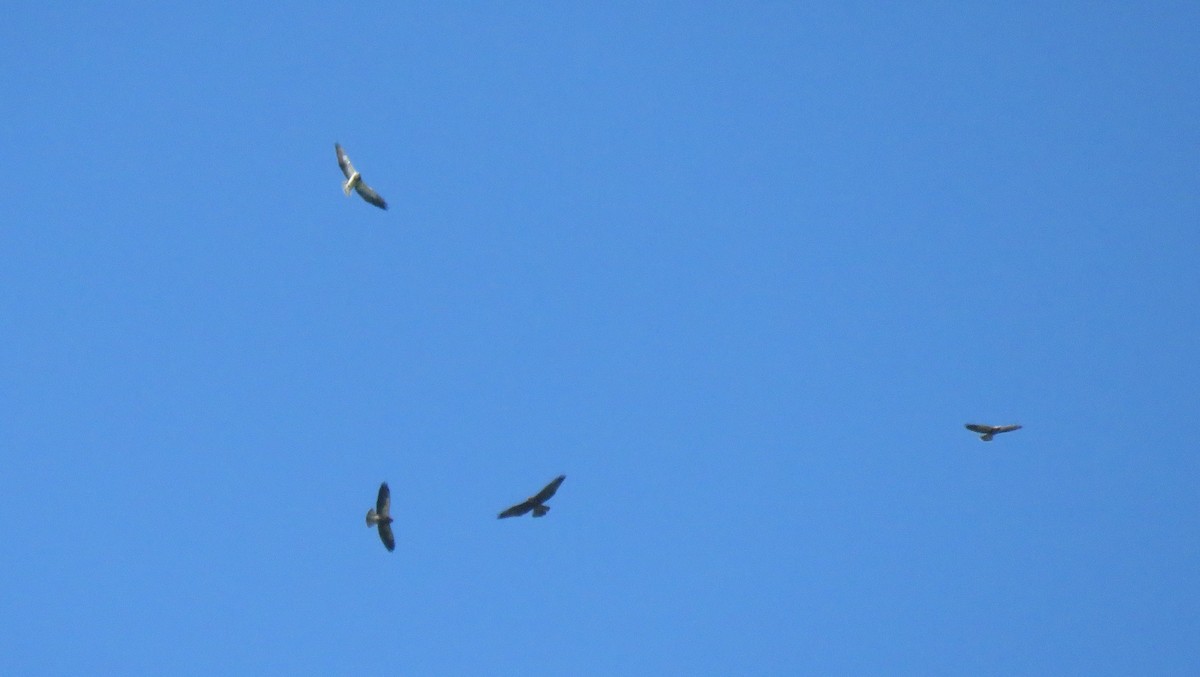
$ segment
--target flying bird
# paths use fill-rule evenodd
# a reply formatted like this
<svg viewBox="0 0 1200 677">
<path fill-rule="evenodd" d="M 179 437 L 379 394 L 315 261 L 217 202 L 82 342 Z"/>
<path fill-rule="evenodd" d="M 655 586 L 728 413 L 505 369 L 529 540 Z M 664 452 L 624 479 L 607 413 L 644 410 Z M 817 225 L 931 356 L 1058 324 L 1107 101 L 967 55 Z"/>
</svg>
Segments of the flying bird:
<svg viewBox="0 0 1200 677">
<path fill-rule="evenodd" d="M 981 435 L 980 439 L 983 441 L 991 441 L 995 434 L 1003 433 L 1017 430 L 1023 427 L 1020 425 L 1007 425 L 997 426 L 978 424 L 965 424 L 966 429 Z"/>
<path fill-rule="evenodd" d="M 339 143 L 335 143 L 335 149 L 339 166 L 346 177 L 343 187 L 344 192 L 348 197 L 351 190 L 355 190 L 366 202 L 385 210 L 387 209 L 387 203 L 383 198 L 363 181 L 359 172 L 355 169 L 346 153 Z"/>
<path fill-rule="evenodd" d="M 565 479 L 565 475 L 560 475 L 552 481 L 536 494 L 523 502 L 508 508 L 498 515 L 498 519 L 524 515 L 532 511 L 535 518 L 544 516 L 551 508 L 543 503 L 554 496 L 559 487 Z"/>
<path fill-rule="evenodd" d="M 394 536 L 390 525 L 394 521 L 390 515 L 390 492 L 389 485 L 385 482 L 380 485 L 377 498 L 376 507 L 369 510 L 366 516 L 366 523 L 368 527 L 376 526 L 381 540 L 389 552 L 395 549 Z"/>
</svg>

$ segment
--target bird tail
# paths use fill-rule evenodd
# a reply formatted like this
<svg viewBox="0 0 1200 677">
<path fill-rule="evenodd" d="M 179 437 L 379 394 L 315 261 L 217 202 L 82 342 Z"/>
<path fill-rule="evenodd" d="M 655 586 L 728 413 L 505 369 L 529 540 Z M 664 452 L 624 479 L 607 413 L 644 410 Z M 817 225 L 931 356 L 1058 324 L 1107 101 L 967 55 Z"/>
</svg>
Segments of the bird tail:
<svg viewBox="0 0 1200 677">
<path fill-rule="evenodd" d="M 993 433 L 987 433 L 983 435 L 979 438 L 983 441 L 991 441 L 993 438 Z"/>
<path fill-rule="evenodd" d="M 368 527 L 374 526 L 379 520 L 379 519 L 374 508 L 368 510 L 366 517 L 366 523 Z"/>
<path fill-rule="evenodd" d="M 549 506 L 542 505 L 538 505 L 533 508 L 533 517 L 541 517 L 545 515 L 549 512 L 550 508 Z"/>
</svg>

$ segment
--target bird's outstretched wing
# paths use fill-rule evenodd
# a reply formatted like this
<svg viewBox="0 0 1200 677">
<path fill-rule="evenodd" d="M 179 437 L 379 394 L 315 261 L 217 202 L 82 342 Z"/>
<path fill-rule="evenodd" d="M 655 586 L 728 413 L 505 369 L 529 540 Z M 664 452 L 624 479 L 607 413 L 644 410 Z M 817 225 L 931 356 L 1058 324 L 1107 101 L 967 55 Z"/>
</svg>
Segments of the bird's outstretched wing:
<svg viewBox="0 0 1200 677">
<path fill-rule="evenodd" d="M 381 540 L 389 552 L 390 551 L 394 551 L 395 545 L 395 541 L 392 529 L 390 523 L 384 522 L 380 522 L 378 525 L 378 530 Z"/>
<path fill-rule="evenodd" d="M 552 481 L 534 496 L 530 500 L 539 504 L 549 500 L 555 494 L 559 487 L 565 479 L 565 475 L 560 475 Z"/>
<path fill-rule="evenodd" d="M 1021 428 L 1023 426 L 1015 424 L 1010 425 L 994 426 L 994 433 L 1012 432 Z"/>
<path fill-rule="evenodd" d="M 498 515 L 498 519 L 524 515 L 531 511 L 537 505 L 532 501 L 528 500 L 510 507 L 503 511 Z"/>
<path fill-rule="evenodd" d="M 359 182 L 355 185 L 356 192 L 367 202 L 375 206 L 385 210 L 387 209 L 387 203 L 380 195 L 364 182 L 360 178 Z"/>
<path fill-rule="evenodd" d="M 973 432 L 981 434 L 989 434 L 997 431 L 995 427 L 993 426 L 978 424 L 965 424 L 965 428 Z"/>
<path fill-rule="evenodd" d="M 335 149 L 339 166 L 348 180 L 352 176 L 355 170 L 344 150 L 340 145 L 340 143 L 335 143 Z"/>
<path fill-rule="evenodd" d="M 376 507 L 376 514 L 380 517 L 390 517 L 390 490 L 388 485 L 385 481 L 380 486 L 377 498 Z"/>
</svg>

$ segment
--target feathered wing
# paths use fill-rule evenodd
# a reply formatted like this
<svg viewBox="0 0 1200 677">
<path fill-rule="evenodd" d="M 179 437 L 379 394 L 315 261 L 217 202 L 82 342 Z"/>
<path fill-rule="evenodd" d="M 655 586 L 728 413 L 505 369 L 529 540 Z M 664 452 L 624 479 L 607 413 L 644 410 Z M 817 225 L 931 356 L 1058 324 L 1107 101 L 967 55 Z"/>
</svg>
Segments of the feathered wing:
<svg viewBox="0 0 1200 677">
<path fill-rule="evenodd" d="M 367 202 L 386 211 L 387 205 L 386 201 L 360 178 L 359 182 L 355 186 L 356 192 Z"/>
<path fill-rule="evenodd" d="M 995 432 L 994 427 L 980 424 L 965 424 L 965 428 L 973 432 L 981 434 L 989 434 Z"/>
<path fill-rule="evenodd" d="M 1023 426 L 1014 424 L 1012 425 L 995 426 L 994 432 L 998 433 L 1009 432 L 1017 430 Z"/>
<path fill-rule="evenodd" d="M 541 490 L 535 496 L 531 497 L 530 501 L 540 504 L 550 499 L 555 494 L 559 487 L 565 479 L 565 475 L 560 475 L 552 481 Z"/>
<path fill-rule="evenodd" d="M 377 498 L 375 513 L 382 518 L 390 516 L 390 490 L 387 483 L 383 482 L 380 486 Z"/>
<path fill-rule="evenodd" d="M 339 166 L 348 180 L 353 175 L 355 170 L 344 150 L 340 145 L 340 143 L 335 143 L 335 150 Z"/>
<path fill-rule="evenodd" d="M 524 515 L 533 510 L 535 503 L 531 500 L 527 500 L 523 502 L 510 507 L 503 511 L 498 515 L 498 519 Z"/>
<path fill-rule="evenodd" d="M 395 541 L 390 522 L 380 522 L 378 525 L 378 530 L 381 540 L 389 552 L 390 551 L 394 551 L 395 545 Z"/>
</svg>

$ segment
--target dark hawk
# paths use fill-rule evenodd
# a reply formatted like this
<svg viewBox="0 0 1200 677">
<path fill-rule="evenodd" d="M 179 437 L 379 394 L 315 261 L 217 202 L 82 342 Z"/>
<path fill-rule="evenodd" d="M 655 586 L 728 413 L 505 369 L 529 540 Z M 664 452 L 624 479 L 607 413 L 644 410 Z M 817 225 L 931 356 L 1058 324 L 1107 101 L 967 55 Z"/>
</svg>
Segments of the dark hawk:
<svg viewBox="0 0 1200 677">
<path fill-rule="evenodd" d="M 524 515 L 532 510 L 534 518 L 544 516 L 551 508 L 543 504 L 554 496 L 559 487 L 565 479 L 565 475 L 560 475 L 538 492 L 521 503 L 511 506 L 498 515 L 498 519 Z"/>
<path fill-rule="evenodd" d="M 395 547 L 395 541 L 391 526 L 393 520 L 390 514 L 390 489 L 385 481 L 380 486 L 377 497 L 376 506 L 367 512 L 366 521 L 368 527 L 377 527 L 380 538 L 388 551 L 393 551 Z"/>
<path fill-rule="evenodd" d="M 1003 433 L 1017 430 L 1023 427 L 1020 425 L 1008 425 L 996 426 L 980 424 L 965 424 L 966 429 L 979 434 L 982 441 L 991 441 L 995 434 Z"/>
</svg>

